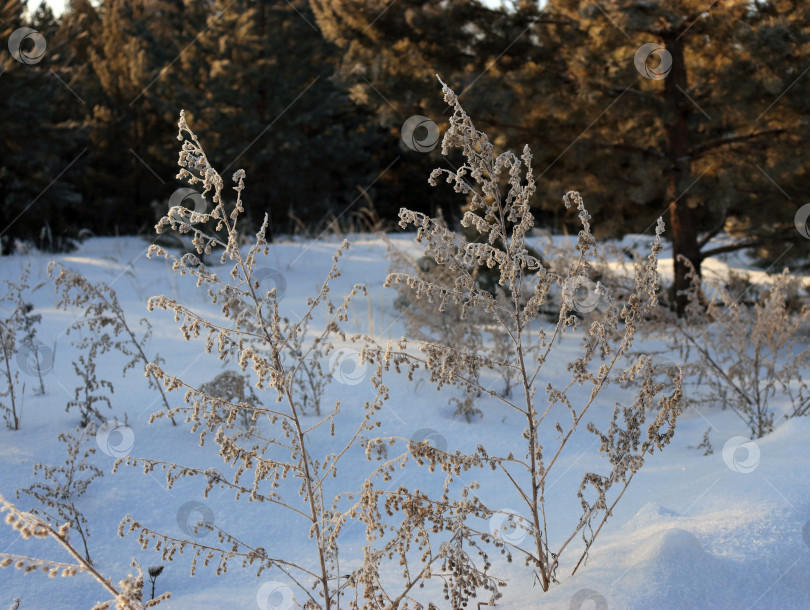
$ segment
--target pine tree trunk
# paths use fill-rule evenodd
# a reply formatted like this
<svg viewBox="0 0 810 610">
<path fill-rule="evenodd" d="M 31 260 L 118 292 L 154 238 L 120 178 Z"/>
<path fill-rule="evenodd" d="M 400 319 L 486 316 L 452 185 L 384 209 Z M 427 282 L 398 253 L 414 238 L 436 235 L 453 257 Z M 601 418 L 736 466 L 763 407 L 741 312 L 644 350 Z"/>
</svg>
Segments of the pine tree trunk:
<svg viewBox="0 0 810 610">
<path fill-rule="evenodd" d="M 699 277 L 701 270 L 701 256 L 698 240 L 695 210 L 689 206 L 688 191 L 691 185 L 691 162 L 688 156 L 690 148 L 688 118 L 691 111 L 691 103 L 686 95 L 687 81 L 683 42 L 677 38 L 678 32 L 668 32 L 664 37 L 666 48 L 672 56 L 672 68 L 665 80 L 665 120 L 668 139 L 668 156 L 670 163 L 667 179 L 667 198 L 669 205 L 670 234 L 673 246 L 675 303 L 678 315 L 682 315 L 688 302 L 686 295 L 678 293 L 688 288 L 688 264 L 679 259 L 679 255 L 685 257 L 694 267 Z"/>
</svg>

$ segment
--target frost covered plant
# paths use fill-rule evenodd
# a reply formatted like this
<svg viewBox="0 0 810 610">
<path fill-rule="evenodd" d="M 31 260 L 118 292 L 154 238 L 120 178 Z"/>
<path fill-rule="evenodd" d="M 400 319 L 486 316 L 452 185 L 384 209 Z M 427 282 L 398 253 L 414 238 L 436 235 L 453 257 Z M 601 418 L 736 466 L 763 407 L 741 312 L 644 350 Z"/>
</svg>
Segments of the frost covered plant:
<svg viewBox="0 0 810 610">
<path fill-rule="evenodd" d="M 170 598 L 170 593 L 165 593 L 150 601 L 143 602 L 143 576 L 139 565 L 133 560 L 131 565 L 137 567 L 138 576 L 130 575 L 118 582 L 118 587 L 94 568 L 88 560 L 70 542 L 70 522 L 57 527 L 31 513 L 22 512 L 0 494 L 0 512 L 6 512 L 5 522 L 18 532 L 23 539 L 37 538 L 42 539 L 51 538 L 65 549 L 72 559 L 71 563 L 48 560 L 0 552 L 0 568 L 6 568 L 12 565 L 17 569 L 23 570 L 26 574 L 41 571 L 51 577 L 71 577 L 81 573 L 88 573 L 114 599 L 96 604 L 91 610 L 108 610 L 113 607 L 117 610 L 142 610 L 153 607 Z"/>
<path fill-rule="evenodd" d="M 389 390 L 373 377 L 374 397 L 365 403 L 357 422 L 338 427 L 335 422 L 341 410 L 340 399 L 320 416 L 317 407 L 302 401 L 301 371 L 306 367 L 316 375 L 323 375 L 315 360 L 329 356 L 335 342 L 350 340 L 340 327 L 347 321 L 350 300 L 365 289 L 355 285 L 339 302 L 332 302 L 330 283 L 340 275 L 338 264 L 349 244 L 341 245 L 317 294 L 308 299 L 301 315 L 292 320 L 281 316 L 276 288 L 263 287 L 257 265 L 269 251 L 266 239 L 267 215 L 251 246 L 241 249 L 238 230 L 246 172 L 234 172 L 235 202 L 225 202 L 223 180 L 209 162 L 197 138 L 181 113 L 178 138 L 182 141 L 178 179 L 187 179 L 190 185 L 202 183 L 202 196 L 211 198 L 210 212 L 200 213 L 176 205 L 158 223 L 155 229 L 191 233 L 196 252 L 176 257 L 160 246 L 151 246 L 149 256 L 172 258 L 174 271 L 196 278 L 198 287 L 206 287 L 211 302 L 219 306 L 222 316 L 213 321 L 167 295 L 149 298 L 148 309 L 172 312 L 186 341 L 202 339 L 206 353 L 238 363 L 241 373 L 249 372 L 253 388 L 262 400 L 253 404 L 218 390 L 222 383 L 194 388 L 158 363 L 149 364 L 146 372 L 160 380 L 167 391 L 183 391 L 185 404 L 154 414 L 152 418 L 182 414 L 202 443 L 213 441 L 227 467 L 226 474 L 214 468 L 188 467 L 152 459 L 126 457 L 115 463 L 165 470 L 169 488 L 179 477 L 199 477 L 206 496 L 215 485 L 234 494 L 235 500 L 262 503 L 267 521 L 293 520 L 284 545 L 254 530 L 256 539 L 243 540 L 212 523 L 202 525 L 215 533 L 213 542 L 190 541 L 163 535 L 130 514 L 119 525 L 119 535 L 135 531 L 144 549 L 153 546 L 167 562 L 190 550 L 192 575 L 199 565 L 216 564 L 217 575 L 226 572 L 234 562 L 255 569 L 258 576 L 266 570 L 281 571 L 295 588 L 296 603 L 306 608 L 347 608 L 354 580 L 339 562 L 339 540 L 352 509 L 352 500 L 341 493 L 352 483 L 336 476 L 345 456 L 362 449 L 360 440 L 379 425 L 375 418 Z M 199 257 L 216 249 L 228 271 L 221 274 L 207 267 Z M 318 332 L 305 332 L 316 311 L 325 317 Z M 237 431 L 235 422 L 243 412 L 250 412 L 250 429 Z"/>
<path fill-rule="evenodd" d="M 95 362 L 97 357 L 114 350 L 128 358 L 122 370 L 124 375 L 131 369 L 139 366 L 146 367 L 151 361 L 162 362 L 157 353 L 151 360 L 145 353 L 152 333 L 151 324 L 143 317 L 139 322 L 145 329 L 142 335 L 138 335 L 128 322 L 114 290 L 103 282 L 93 283 L 84 276 L 51 262 L 48 267 L 49 276 L 53 278 L 59 297 L 55 306 L 67 310 L 74 308 L 81 310 L 81 317 L 66 330 L 66 335 L 78 330 L 87 333 L 74 345 L 81 350 L 87 350 L 87 357 L 80 356 L 78 363 L 74 362 L 75 371 L 88 384 L 91 378 L 88 373 L 81 371 L 92 369 L 95 380 Z M 101 417 L 92 400 L 77 388 L 76 397 L 73 402 L 82 405 L 82 426 L 86 425 L 89 416 Z M 165 408 L 170 408 L 163 387 L 152 377 L 147 375 L 149 386 L 158 391 Z M 99 388 L 106 386 L 112 391 L 110 381 L 103 380 L 94 384 Z"/>
<path fill-rule="evenodd" d="M 795 305 L 796 282 L 786 270 L 769 278 L 769 289 L 762 292 L 759 298 L 746 305 L 744 292 L 732 293 L 727 285 L 720 283 L 702 288 L 705 294 L 711 292 L 711 299 L 705 309 L 700 302 L 700 283 L 692 269 L 693 289 L 688 293 L 689 301 L 686 318 L 673 324 L 675 343 L 694 370 L 700 370 L 703 381 L 701 401 L 730 408 L 748 427 L 752 439 L 760 438 L 774 430 L 778 403 L 785 402 L 784 419 L 810 414 L 810 388 L 803 374 L 810 366 L 810 347 L 803 343 L 810 320 L 810 307 Z M 728 283 L 733 287 L 735 278 L 731 277 Z"/>
<path fill-rule="evenodd" d="M 52 523 L 67 522 L 81 539 L 84 550 L 84 557 L 88 564 L 92 564 L 87 542 L 89 533 L 87 520 L 75 502 L 82 496 L 93 481 L 103 475 L 103 471 L 87 459 L 96 452 L 93 447 L 82 447 L 96 433 L 92 423 L 87 429 L 77 429 L 74 433 L 66 432 L 58 434 L 58 440 L 66 445 L 67 456 L 63 466 L 53 466 L 41 463 L 35 463 L 33 469 L 33 478 L 41 477 L 44 481 L 36 482 L 26 488 L 17 490 L 17 499 L 23 494 L 33 497 L 41 506 L 30 509 L 32 513 L 43 515 Z"/>
<path fill-rule="evenodd" d="M 294 524 L 285 529 L 285 545 L 274 539 L 243 540 L 213 523 L 202 524 L 217 537 L 211 544 L 169 537 L 127 514 L 119 526 L 119 535 L 136 531 L 141 545 L 161 551 L 163 560 L 174 560 L 179 552 L 192 550 L 191 571 L 214 562 L 220 575 L 234 562 L 254 568 L 259 576 L 266 570 L 282 572 L 295 589 L 295 604 L 308 609 L 419 607 L 410 595 L 429 578 L 441 582 L 453 600 L 466 601 L 480 586 L 495 590 L 498 585 L 468 558 L 462 524 L 468 514 L 482 514 L 478 501 L 465 501 L 426 520 L 424 512 L 432 510 L 433 501 L 410 499 L 400 507 L 390 506 L 402 518 L 395 535 L 399 542 L 422 553 L 424 567 L 415 573 L 405 573 L 399 583 L 382 591 L 380 566 L 385 556 L 399 555 L 396 544 L 363 557 L 359 563 L 340 559 L 341 539 L 350 519 L 363 521 L 372 540 L 377 529 L 385 529 L 381 516 L 367 501 L 374 493 L 371 478 L 378 471 L 385 482 L 394 461 L 386 461 L 366 474 L 338 469 L 346 456 L 368 454 L 384 461 L 384 450 L 368 437 L 381 426 L 377 416 L 390 391 L 382 382 L 382 365 L 368 375 L 373 392 L 352 421 L 339 400 L 320 416 L 324 371 L 317 362 L 338 354 L 334 344 L 359 344 L 354 364 L 365 368 L 367 337 L 348 336 L 341 326 L 349 323 L 351 299 L 366 290 L 357 284 L 337 303 L 330 297 L 332 280 L 340 276 L 338 263 L 348 248 L 346 241 L 338 250 L 318 293 L 307 300 L 303 314 L 291 320 L 281 315 L 275 287 L 263 287 L 256 266 L 268 250 L 265 234 L 267 217 L 246 253 L 240 248 L 239 229 L 245 174 L 241 169 L 234 174 L 236 201 L 227 205 L 222 195 L 223 183 L 181 113 L 179 139 L 183 141 L 178 178 L 203 185 L 202 194 L 212 199 L 211 212 L 201 214 L 179 206 L 172 208 L 155 229 L 190 233 L 197 252 L 176 258 L 160 246 L 152 246 L 150 254 L 172 258 L 175 271 L 195 277 L 199 286 L 206 286 L 211 302 L 220 306 L 223 319 L 210 320 L 168 296 L 150 298 L 147 308 L 172 311 L 186 340 L 204 338 L 206 352 L 239 363 L 242 373 L 248 370 L 262 405 L 252 405 L 251 428 L 237 432 L 234 423 L 246 404 L 235 403 L 192 386 L 155 363 L 147 368 L 169 391 L 184 390 L 186 404 L 152 416 L 182 414 L 203 443 L 212 438 L 229 468 L 227 476 L 215 468 L 188 467 L 156 460 L 126 457 L 116 463 L 142 466 L 146 472 L 164 468 L 169 488 L 182 476 L 200 477 L 207 495 L 214 486 L 231 491 L 236 498 L 264 504 L 268 522 L 277 522 L 276 515 Z M 198 256 L 221 248 L 220 263 L 230 262 L 230 272 L 219 275 L 202 263 Z M 431 546 L 427 540 L 429 530 L 450 534 L 443 545 Z M 316 312 L 323 314 L 318 332 L 306 331 Z"/>
<path fill-rule="evenodd" d="M 364 499 L 366 513 L 407 509 L 420 510 L 423 522 L 449 522 L 458 507 L 466 506 L 469 518 L 454 522 L 451 558 L 479 556 L 485 568 L 490 567 L 482 546 L 492 544 L 511 560 L 515 553 L 533 568 L 543 591 L 555 581 L 560 559 L 579 535 L 585 544 L 573 569 L 575 573 L 619 499 L 648 455 L 670 443 L 682 404 L 680 374 L 668 384 L 655 382 L 650 358 L 642 354 L 622 369 L 638 329 L 656 305 L 660 282 L 657 267 L 664 224 L 659 218 L 649 256 L 635 264 L 633 289 L 620 309 L 608 287 L 596 284 L 602 312 L 585 327 L 575 312 L 578 300 L 577 290 L 588 277 L 589 265 L 596 244 L 581 196 L 573 190 L 564 196 L 565 207 L 576 207 L 582 224 L 573 258 L 562 273 L 551 271 L 526 249 L 525 238 L 534 225 L 529 203 L 535 190 L 528 145 L 519 157 L 508 151 L 496 156 L 492 142 L 474 126 L 451 89 L 442 82 L 445 99 L 454 110 L 442 144 L 443 155 L 459 147 L 467 160 L 457 171 L 434 170 L 429 181 L 435 186 L 443 178 L 469 200 L 461 225 L 474 228 L 484 239 L 471 241 L 424 214 L 404 209 L 400 211 L 400 227 L 414 227 L 425 254 L 453 275 L 452 284 L 435 285 L 419 274 L 390 273 L 387 286 L 407 285 L 416 297 L 429 298 L 440 313 L 452 305 L 464 316 L 481 311 L 508 337 L 508 356 L 500 361 L 455 345 L 443 345 L 434 341 L 410 342 L 404 339 L 366 352 L 385 370 L 426 371 L 437 387 L 455 383 L 481 392 L 523 417 L 525 428 L 508 455 L 493 455 L 481 444 L 473 454 L 450 453 L 425 442 L 409 443 L 410 457 L 420 464 L 444 472 L 443 495 L 435 500 L 418 491 L 371 489 Z M 563 532 L 547 519 L 545 507 L 548 478 L 565 457 L 569 440 L 582 428 L 596 436 L 606 462 L 603 471 L 585 473 L 577 492 L 582 512 L 572 531 Z M 502 516 L 510 529 L 521 529 L 526 533 L 523 543 L 476 528 L 476 517 L 489 518 L 498 515 L 477 497 L 486 497 L 486 488 L 473 494 L 474 484 L 463 488 L 461 499 L 451 500 L 451 484 L 464 470 L 489 468 L 503 476 L 496 493 L 499 498 L 508 488 L 522 505 L 519 516 Z M 608 427 L 601 429 L 587 418 L 605 385 L 630 381 L 635 394 L 626 405 L 617 404 Z M 564 333 L 581 331 L 581 354 L 567 365 L 567 378 L 560 382 L 542 378 L 543 364 L 558 357 L 557 348 Z M 511 399 L 483 387 L 470 371 L 509 366 L 517 380 Z M 368 546 L 367 556 L 393 553 L 408 562 L 407 533 L 401 528 L 388 530 L 393 547 Z M 507 299 L 500 301 L 476 282 L 472 271 L 482 265 L 494 270 Z M 491 589 L 492 582 L 469 579 L 457 590 L 444 592 L 455 608 L 478 588 Z M 546 329 L 537 317 L 554 289 L 560 289 L 557 323 Z M 402 461 L 391 460 L 390 477 Z"/>
</svg>

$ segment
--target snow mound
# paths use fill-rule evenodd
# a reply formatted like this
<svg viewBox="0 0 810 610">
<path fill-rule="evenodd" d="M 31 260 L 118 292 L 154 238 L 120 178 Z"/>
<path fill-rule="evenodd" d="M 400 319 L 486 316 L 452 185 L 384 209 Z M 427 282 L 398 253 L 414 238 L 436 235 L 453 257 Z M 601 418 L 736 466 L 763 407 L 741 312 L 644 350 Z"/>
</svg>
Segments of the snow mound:
<svg viewBox="0 0 810 610">
<path fill-rule="evenodd" d="M 636 554 L 634 563 L 655 563 L 662 566 L 681 565 L 703 561 L 707 555 L 695 535 L 688 531 L 678 528 L 670 528 L 658 532 L 649 537 L 640 547 Z"/>
<path fill-rule="evenodd" d="M 675 609 L 772 607 L 773 598 L 768 598 L 768 587 L 776 584 L 779 574 L 761 574 L 749 563 L 707 553 L 696 536 L 692 532 L 679 528 L 668 528 L 657 532 L 645 539 L 634 551 L 624 577 L 617 582 L 611 597 L 623 600 L 618 607 L 634 608 L 660 608 Z M 778 598 L 782 608 L 798 608 L 803 606 L 796 590 L 782 590 Z"/>
<path fill-rule="evenodd" d="M 639 529 L 656 523 L 667 522 L 677 518 L 681 518 L 683 516 L 676 511 L 672 510 L 654 502 L 649 502 L 642 506 L 632 518 L 630 522 L 635 528 Z"/>
<path fill-rule="evenodd" d="M 720 608 L 733 607 L 742 601 L 736 601 L 739 590 L 737 580 L 745 575 L 733 573 L 737 571 L 728 563 L 705 552 L 702 545 L 693 533 L 680 528 L 668 528 L 656 532 L 642 541 L 634 552 L 622 587 L 628 594 L 629 607 L 638 608 L 646 607 L 671 608 Z M 638 578 L 640 574 L 645 575 L 640 583 Z M 735 600 L 728 599 L 727 595 L 733 596 Z"/>
</svg>

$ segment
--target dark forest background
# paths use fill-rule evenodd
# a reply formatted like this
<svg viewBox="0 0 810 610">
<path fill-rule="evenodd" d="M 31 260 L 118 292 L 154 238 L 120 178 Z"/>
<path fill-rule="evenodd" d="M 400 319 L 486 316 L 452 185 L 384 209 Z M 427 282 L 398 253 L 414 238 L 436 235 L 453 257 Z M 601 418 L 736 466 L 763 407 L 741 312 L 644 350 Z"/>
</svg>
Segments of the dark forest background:
<svg viewBox="0 0 810 610">
<path fill-rule="evenodd" d="M 404 121 L 413 114 L 429 117 L 443 132 L 448 120 L 436 73 L 454 89 L 479 128 L 490 134 L 498 149 L 532 147 L 538 189 L 535 214 L 539 226 L 558 231 L 577 228 L 576 217 L 564 214 L 560 197 L 571 188 L 582 192 L 599 237 L 648 232 L 661 214 L 677 250 L 696 263 L 719 250 L 706 242 L 724 230 L 732 239 L 723 249 L 750 247 L 765 261 L 803 262 L 808 242 L 793 226 L 797 208 L 810 201 L 810 124 L 810 4 L 804 1 L 574 0 L 516 1 L 497 11 L 470 0 L 417 1 L 413 0 L 72 0 L 58 19 L 45 5 L 29 8 L 19 0 L 0 0 L 0 26 L 4 43 L 16 28 L 28 26 L 43 34 L 48 48 L 40 62 L 25 65 L 3 49 L 0 83 L 0 226 L 4 253 L 19 239 L 56 250 L 83 235 L 148 234 L 176 188 L 176 122 L 181 108 L 224 178 L 240 167 L 247 171 L 246 207 L 256 225 L 269 212 L 273 236 L 324 229 L 330 219 L 356 220 L 373 209 L 391 228 L 401 206 L 458 218 L 460 201 L 450 188 L 430 188 L 427 179 L 431 168 L 456 164 L 457 159 L 441 157 L 441 146 L 425 154 L 408 149 L 399 136 Z M 634 66 L 634 54 L 643 43 L 663 44 L 674 61 L 666 79 L 647 79 Z"/>
</svg>

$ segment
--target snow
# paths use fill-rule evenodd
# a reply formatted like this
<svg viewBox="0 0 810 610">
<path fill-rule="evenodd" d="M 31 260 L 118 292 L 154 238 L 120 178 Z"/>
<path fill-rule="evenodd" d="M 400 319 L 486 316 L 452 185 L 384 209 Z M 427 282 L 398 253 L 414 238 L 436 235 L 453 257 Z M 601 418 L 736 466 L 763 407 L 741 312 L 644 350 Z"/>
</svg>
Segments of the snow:
<svg viewBox="0 0 810 610">
<path fill-rule="evenodd" d="M 586 562 L 571 576 L 582 544 L 567 552 L 557 573 L 560 581 L 544 594 L 520 560 L 510 565 L 495 557 L 492 573 L 509 581 L 498 608 L 809 608 L 810 604 L 810 419 L 782 421 L 773 434 L 754 442 L 753 452 L 725 445 L 749 432 L 732 412 L 702 407 L 684 412 L 671 445 L 647 460 L 602 530 Z M 147 355 L 158 353 L 167 361 L 166 370 L 193 384 L 211 380 L 223 366 L 201 349 L 202 342 L 184 343 L 169 312 L 146 312 L 146 298 L 166 293 L 199 310 L 219 316 L 190 278 L 173 275 L 164 259 L 145 259 L 146 242 L 136 237 L 90 239 L 72 254 L 50 256 L 34 252 L 1 259 L 0 279 L 16 280 L 25 262 L 32 264 L 31 284 L 46 282 L 30 299 L 43 318 L 37 337 L 55 350 L 54 369 L 45 377 L 46 395 L 33 395 L 33 378 L 28 380 L 20 431 L 0 430 L 0 492 L 24 510 L 31 509 L 30 498 L 15 499 L 14 491 L 31 484 L 33 463 L 62 464 L 65 446 L 55 440 L 59 432 L 76 427 L 79 414 L 63 409 L 77 382 L 70 363 L 77 355 L 64 331 L 76 316 L 54 308 L 55 292 L 45 270 L 50 259 L 114 287 L 131 323 L 147 316 L 155 331 Z M 305 532 L 298 531 L 296 518 L 268 519 L 266 505 L 239 501 L 217 487 L 204 499 L 200 481 L 182 478 L 168 491 L 161 471 L 143 475 L 140 469 L 123 466 L 110 474 L 114 458 L 100 450 L 93 459 L 106 471 L 78 501 L 90 523 L 89 546 L 97 568 L 115 582 L 135 570 L 128 565 L 133 556 L 144 566 L 164 564 L 155 592 L 173 592 L 164 608 L 281 608 L 292 596 L 282 573 L 267 571 L 259 578 L 235 561 L 223 577 L 203 566 L 190 578 L 188 553 L 167 565 L 154 550 L 142 551 L 134 535 L 116 536 L 119 521 L 127 513 L 153 529 L 178 537 L 189 536 L 186 519 L 212 518 L 220 527 L 266 548 L 286 548 L 285 553 L 307 564 L 314 560 Z M 485 399 L 479 406 L 485 414 L 469 423 L 448 405 L 449 393 L 438 393 L 425 381 L 409 382 L 403 378 L 387 377 L 392 397 L 382 410 L 383 433 L 430 439 L 451 451 L 485 445 L 492 454 L 518 450 L 523 424 L 515 414 Z M 199 440 L 180 419 L 177 427 L 162 419 L 149 426 L 148 415 L 158 409 L 159 397 L 136 369 L 121 377 L 122 362 L 112 356 L 99 363 L 99 373 L 114 382 L 113 408 L 104 415 L 128 424 L 132 438 L 109 429 L 109 453 L 119 446 L 131 456 L 164 459 L 187 465 L 224 468 L 213 441 L 199 448 Z M 380 339 L 403 335 L 394 290 L 382 288 L 387 266 L 383 239 L 359 234 L 339 266 L 344 274 L 334 285 L 335 297 L 360 281 L 369 288 L 369 302 L 358 298 L 351 309 L 350 330 L 371 331 Z M 270 277 L 280 271 L 286 284 L 282 307 L 289 316 L 303 313 L 305 300 L 323 280 L 339 242 L 333 239 L 272 243 L 270 256 L 260 263 Z M 107 597 L 90 578 L 52 579 L 7 568 L 0 572 L 0 608 L 20 596 L 22 610 L 87 608 Z M 546 508 L 555 543 L 563 542 L 580 515 L 576 491 L 583 473 L 602 466 L 595 437 L 584 432 L 575 438 L 548 481 Z M 350 433 L 363 401 L 374 397 L 368 383 L 331 383 L 326 408 L 339 396 L 347 419 L 338 425 L 337 435 Z M 493 472 L 467 471 L 462 482 L 480 481 L 482 500 L 493 507 L 519 511 L 520 501 Z M 0 551 L 67 561 L 67 556 L 51 542 L 25 541 L 7 526 L 0 527 Z M 592 414 L 598 426 L 609 420 L 613 403 L 628 398 L 630 391 L 610 385 Z M 577 338 L 569 337 L 542 373 L 550 378 L 563 377 L 568 357 L 577 353 Z M 347 530 L 342 549 L 346 562 L 355 565 L 366 537 L 359 523 Z M 432 489 L 437 483 L 425 470 L 405 470 L 394 483 Z M 370 464 L 358 452 L 340 471 L 351 484 L 362 479 Z M 739 255 L 709 262 L 709 272 L 723 273 L 728 268 L 751 268 Z M 668 358 L 661 340 L 648 339 L 633 346 Z M 709 426 L 714 453 L 705 457 L 696 447 Z M 409 234 L 390 237 L 413 254 L 421 253 Z M 663 253 L 662 273 L 669 274 L 672 253 Z M 627 236 L 622 244 L 647 243 L 645 236 Z M 440 609 L 448 606 L 442 599 L 432 599 Z M 183 399 L 175 392 L 172 405 Z"/>
</svg>

